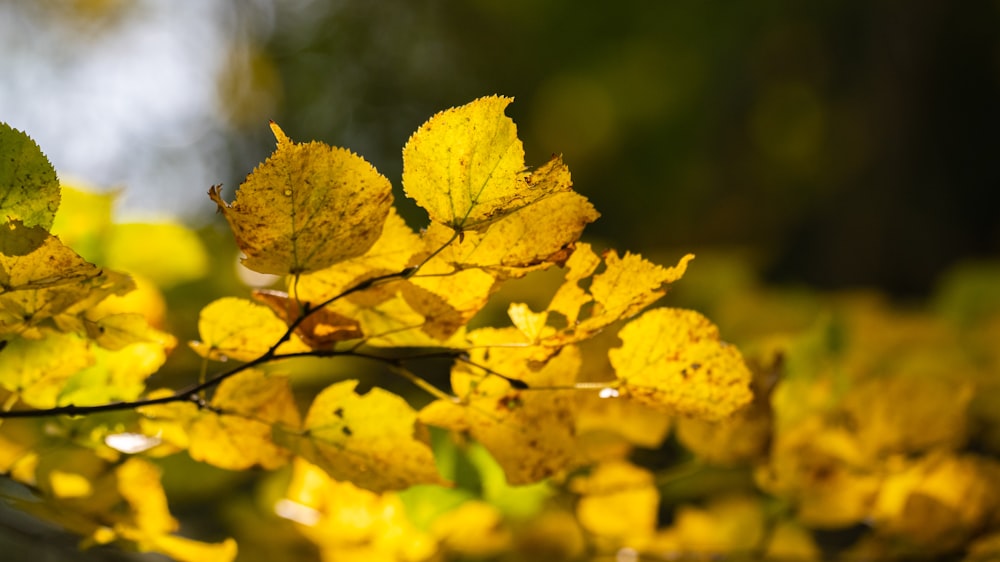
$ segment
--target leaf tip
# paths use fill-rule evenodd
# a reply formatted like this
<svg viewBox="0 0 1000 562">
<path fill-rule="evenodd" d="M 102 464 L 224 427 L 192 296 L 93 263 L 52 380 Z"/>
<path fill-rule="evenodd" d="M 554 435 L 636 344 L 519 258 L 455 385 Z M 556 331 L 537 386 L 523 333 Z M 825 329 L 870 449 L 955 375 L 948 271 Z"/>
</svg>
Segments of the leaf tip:
<svg viewBox="0 0 1000 562">
<path fill-rule="evenodd" d="M 279 147 L 286 144 L 291 144 L 292 141 L 289 138 L 282 130 L 274 120 L 270 120 L 269 125 L 277 141 L 277 144 Z"/>
</svg>

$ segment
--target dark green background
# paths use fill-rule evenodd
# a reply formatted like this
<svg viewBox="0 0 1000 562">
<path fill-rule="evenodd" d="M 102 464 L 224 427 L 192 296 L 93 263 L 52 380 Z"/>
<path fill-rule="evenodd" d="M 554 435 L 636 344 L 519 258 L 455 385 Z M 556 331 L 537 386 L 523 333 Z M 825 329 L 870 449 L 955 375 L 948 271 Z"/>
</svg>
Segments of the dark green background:
<svg viewBox="0 0 1000 562">
<path fill-rule="evenodd" d="M 516 97 L 509 112 L 518 124 L 531 164 L 541 164 L 551 153 L 564 153 L 578 188 L 604 215 L 587 235 L 619 248 L 652 253 L 723 247 L 747 250 L 769 281 L 808 283 L 816 287 L 877 286 L 901 297 L 924 295 L 947 266 L 969 257 L 996 256 L 1000 247 L 1000 224 L 995 193 L 998 186 L 997 145 L 1000 62 L 1000 5 L 994 2 L 675 2 L 621 1 L 613 3 L 511 0 L 311 3 L 296 9 L 278 7 L 269 29 L 256 35 L 281 84 L 275 118 L 292 138 L 347 146 L 367 157 L 398 186 L 401 148 L 412 131 L 434 112 L 493 92 Z M 259 120 L 247 119 L 244 134 L 260 141 L 235 161 L 234 178 L 247 171 L 273 143 Z"/>
</svg>

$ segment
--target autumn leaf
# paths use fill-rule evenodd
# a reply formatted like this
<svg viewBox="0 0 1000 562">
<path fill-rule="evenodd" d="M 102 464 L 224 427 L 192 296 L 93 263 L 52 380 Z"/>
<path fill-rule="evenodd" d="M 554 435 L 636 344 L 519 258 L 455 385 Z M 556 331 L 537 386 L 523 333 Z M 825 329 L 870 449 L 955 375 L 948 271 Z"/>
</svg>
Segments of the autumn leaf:
<svg viewBox="0 0 1000 562">
<path fill-rule="evenodd" d="M 293 279 L 289 280 L 288 291 L 304 302 L 320 303 L 336 297 L 349 289 L 375 277 L 397 273 L 414 264 L 415 257 L 423 252 L 420 237 L 408 226 L 394 208 L 388 214 L 379 239 L 362 255 L 344 260 L 330 267 L 301 275 L 297 281 Z"/>
<path fill-rule="evenodd" d="M 140 274 L 152 280 L 158 287 L 166 289 L 182 283 L 198 279 L 205 275 L 209 266 L 209 257 L 204 245 L 194 231 L 179 223 L 168 221 L 160 221 L 155 223 L 133 223 L 113 224 L 108 227 L 104 244 L 105 263 L 110 267 L 133 274 Z"/>
<path fill-rule="evenodd" d="M 82 322 L 73 318 L 110 295 L 125 293 L 134 286 L 126 276 L 104 270 L 86 261 L 40 227 L 28 227 L 16 220 L 0 225 L 0 314 L 0 333 L 23 333 L 50 319 L 63 331 L 78 329 L 82 331 Z"/>
<path fill-rule="evenodd" d="M 16 393 L 26 404 L 36 408 L 50 408 L 56 405 L 58 396 L 67 380 L 76 373 L 90 365 L 95 361 L 88 343 L 82 338 L 73 334 L 59 334 L 55 333 L 45 338 L 32 340 L 16 337 L 9 339 L 3 351 L 3 367 L 0 371 L 0 383 L 5 388 Z"/>
<path fill-rule="evenodd" d="M 415 484 L 445 484 L 435 466 L 431 449 L 420 435 L 416 412 L 400 397 L 380 388 L 373 388 L 367 394 L 359 395 L 354 391 L 359 381 L 347 380 L 329 386 L 317 395 L 310 408 L 301 432 L 280 431 L 274 436 L 280 443 L 323 469 L 335 479 L 349 481 L 360 487 L 377 492 L 402 489 Z"/>
<path fill-rule="evenodd" d="M 287 332 L 288 326 L 270 310 L 266 307 L 247 300 L 234 297 L 224 297 L 211 303 L 202 310 L 198 324 L 201 340 L 190 344 L 195 351 L 203 357 L 216 360 L 224 360 L 230 358 L 245 361 L 251 361 L 265 354 Z M 278 353 L 291 353 L 308 351 L 310 349 L 293 333 L 289 339 L 278 348 Z"/>
<path fill-rule="evenodd" d="M 512 303 L 507 311 L 514 325 L 524 334 L 527 341 L 536 346 L 536 359 L 543 359 L 566 345 L 585 341 L 612 324 L 635 315 L 662 297 L 668 284 L 680 279 L 693 255 L 686 255 L 672 268 L 663 268 L 631 253 L 621 257 L 609 250 L 602 257 L 596 256 L 589 244 L 579 244 L 565 263 L 567 271 L 564 281 L 552 298 L 546 310 L 536 313 L 522 303 Z M 603 270 L 597 271 L 602 264 Z"/>
<path fill-rule="evenodd" d="M 317 546 L 326 560 L 348 560 L 417 562 L 430 559 L 438 549 L 434 539 L 414 526 L 398 494 L 392 492 L 376 493 L 356 486 L 350 482 L 335 480 L 320 468 L 298 457 L 293 463 L 291 477 L 285 497 L 277 502 L 276 513 L 300 524 L 296 527 Z"/>
<path fill-rule="evenodd" d="M 558 156 L 531 174 L 528 181 L 531 186 L 550 186 L 554 192 L 538 199 L 531 204 L 514 210 L 480 230 L 463 231 L 456 241 L 456 229 L 433 221 L 422 235 L 428 247 L 434 249 L 448 244 L 440 254 L 441 259 L 461 268 L 478 267 L 499 278 L 513 278 L 520 277 L 533 270 L 564 262 L 570 255 L 585 226 L 600 216 L 586 198 L 570 190 L 571 183 L 568 170 Z"/>
<path fill-rule="evenodd" d="M 165 553 L 179 562 L 223 562 L 235 559 L 237 549 L 235 541 L 228 539 L 220 543 L 212 544 L 195 541 L 174 535 L 178 525 L 168 510 L 166 496 L 160 483 L 158 469 L 146 460 L 138 458 L 130 458 L 116 469 L 119 492 L 129 507 L 129 513 L 111 527 L 116 537 L 134 542 L 140 551 Z"/>
<path fill-rule="evenodd" d="M 274 469 L 286 463 L 290 455 L 289 451 L 275 443 L 272 437 L 275 425 L 292 430 L 298 428 L 301 421 L 288 378 L 250 369 L 226 379 L 217 388 L 207 408 L 201 410 L 192 402 L 177 402 L 140 408 L 142 429 L 146 435 L 160 435 L 163 440 L 181 449 L 187 449 L 193 459 L 229 470 L 245 470 L 256 465 L 269 469 Z M 150 397 L 167 396 L 170 392 L 160 391 Z"/>
<path fill-rule="evenodd" d="M 27 227 L 39 227 L 46 229 L 51 227 L 60 202 L 60 186 L 54 169 L 37 144 L 26 134 L 4 123 L 0 123 L 0 224 L 12 221 L 18 221 Z"/>
<path fill-rule="evenodd" d="M 469 335 L 474 345 L 469 361 L 456 364 L 452 370 L 452 389 L 462 402 L 457 403 L 443 399 L 431 403 L 420 412 L 420 419 L 427 424 L 467 433 L 486 447 L 503 468 L 509 483 L 515 485 L 534 483 L 567 467 L 572 457 L 575 440 L 573 420 L 575 405 L 573 391 L 553 389 L 542 392 L 514 388 L 508 380 L 491 372 L 521 381 L 528 387 L 566 387 L 574 382 L 580 366 L 580 353 L 570 345 L 546 362 L 533 362 L 533 351 L 529 348 L 486 351 L 491 341 L 495 345 L 512 337 L 511 330 L 480 330 Z"/>
<path fill-rule="evenodd" d="M 512 98 L 493 96 L 478 99 L 465 105 L 438 113 L 421 126 L 410 138 L 403 150 L 403 184 L 406 194 L 427 211 L 432 221 L 448 226 L 457 231 L 478 230 L 508 215 L 557 193 L 570 190 L 568 176 L 558 164 L 543 168 L 541 173 L 533 175 L 525 171 L 523 147 L 513 121 L 503 113 Z"/>
<path fill-rule="evenodd" d="M 659 494 L 655 486 L 653 474 L 647 470 L 623 460 L 614 460 L 597 465 L 589 475 L 575 478 L 570 483 L 571 489 L 581 496 L 577 504 L 577 516 L 582 527 L 602 539 L 602 544 L 608 544 L 614 547 L 623 545 L 636 546 L 653 534 L 656 527 Z"/>
<path fill-rule="evenodd" d="M 751 374 L 737 349 L 719 340 L 718 329 L 701 314 L 688 310 L 661 308 L 649 311 L 626 325 L 619 333 L 623 346 L 609 351 L 609 357 L 619 380 L 622 393 L 636 400 L 665 410 L 708 419 L 722 419 L 751 401 L 752 395 L 750 390 Z"/>
<path fill-rule="evenodd" d="M 227 220 L 245 257 L 242 264 L 257 272 L 282 275 L 317 271 L 349 258 L 363 255 L 378 239 L 392 202 L 391 183 L 362 158 L 345 149 L 333 148 L 318 142 L 294 144 L 275 123 L 270 126 L 278 142 L 275 152 L 252 172 L 238 190 L 235 202 L 229 205 L 222 200 L 219 186 L 213 187 L 209 194 Z"/>
<path fill-rule="evenodd" d="M 315 350 L 331 350 L 336 342 L 361 338 L 363 334 L 357 320 L 338 313 L 328 306 L 318 310 L 310 310 L 309 315 L 296 326 L 295 332 L 307 346 Z M 268 306 L 281 320 L 290 325 L 304 314 L 304 307 L 309 307 L 312 303 L 302 305 L 286 293 L 276 291 L 258 290 L 253 293 L 254 299 Z"/>
</svg>

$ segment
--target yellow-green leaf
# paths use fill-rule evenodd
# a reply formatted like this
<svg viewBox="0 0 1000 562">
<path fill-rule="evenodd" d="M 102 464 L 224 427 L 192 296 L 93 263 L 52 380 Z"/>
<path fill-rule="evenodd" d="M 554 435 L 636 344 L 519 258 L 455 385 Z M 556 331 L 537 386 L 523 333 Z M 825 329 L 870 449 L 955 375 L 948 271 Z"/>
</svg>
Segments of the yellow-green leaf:
<svg viewBox="0 0 1000 562">
<path fill-rule="evenodd" d="M 131 273 L 140 274 L 152 280 L 158 287 L 166 288 L 202 277 L 208 269 L 208 255 L 203 244 L 195 232 L 178 223 L 163 221 L 154 223 L 136 223 L 114 224 L 108 229 L 105 247 L 105 263 L 110 267 Z"/>
<path fill-rule="evenodd" d="M 145 389 L 145 380 L 162 366 L 166 359 L 166 355 L 173 345 L 173 337 L 164 334 L 165 339 L 158 341 L 135 342 L 115 350 L 104 349 L 96 346 L 90 346 L 95 363 L 75 373 L 67 379 L 60 389 L 58 399 L 59 404 L 94 405 L 117 401 L 135 400 Z"/>
<path fill-rule="evenodd" d="M 126 276 L 115 275 L 87 262 L 40 227 L 28 227 L 16 220 L 0 225 L 0 333 L 23 333 L 45 320 L 64 314 L 76 315 L 111 294 L 122 294 L 133 286 Z"/>
<path fill-rule="evenodd" d="M 60 201 L 59 183 L 54 169 L 37 144 L 26 134 L 4 123 L 0 123 L 0 224 L 10 221 L 19 221 L 29 227 L 39 226 L 47 230 L 51 226 Z"/>
<path fill-rule="evenodd" d="M 360 487 L 377 492 L 402 489 L 415 484 L 445 484 L 436 468 L 432 452 L 419 430 L 416 412 L 400 397 L 377 387 L 362 395 L 356 394 L 357 380 L 347 380 L 329 386 L 315 398 L 303 426 L 304 432 L 281 432 L 275 436 L 280 442 L 309 461 L 322 468 L 335 479 L 349 481 Z"/>
<path fill-rule="evenodd" d="M 35 408 L 50 408 L 56 405 L 57 398 L 67 380 L 76 373 L 90 365 L 95 361 L 86 340 L 73 334 L 65 334 L 53 333 L 42 339 L 32 340 L 16 337 L 9 339 L 2 353 L 3 361 L 0 365 L 0 385 L 9 390 L 19 394 L 22 401 Z"/>
<path fill-rule="evenodd" d="M 333 148 L 318 142 L 302 144 L 293 143 L 276 124 L 271 124 L 278 143 L 274 153 L 251 173 L 237 192 L 235 202 L 230 205 L 222 200 L 219 187 L 214 187 L 209 193 L 227 219 L 244 254 L 243 264 L 256 272 L 283 275 L 321 270 L 343 260 L 364 254 L 378 239 L 392 203 L 391 184 L 362 158 L 345 149 Z"/>
<path fill-rule="evenodd" d="M 649 311 L 626 325 L 619 333 L 623 346 L 609 351 L 609 357 L 619 380 L 623 393 L 641 402 L 666 410 L 708 419 L 722 419 L 751 401 L 752 395 L 750 390 L 751 374 L 737 348 L 720 341 L 717 327 L 699 313 L 688 310 L 661 308 Z"/>
<path fill-rule="evenodd" d="M 404 148 L 403 186 L 406 194 L 427 211 L 432 221 L 447 225 L 458 231 L 481 228 L 507 215 L 556 193 L 570 190 L 567 173 L 566 178 L 546 172 L 533 176 L 525 171 L 523 146 L 518 138 L 515 123 L 503 113 L 513 98 L 490 96 L 438 113 L 421 126 L 411 137 Z"/>
<path fill-rule="evenodd" d="M 97 193 L 64 183 L 61 186 L 61 197 L 60 210 L 57 214 L 50 230 L 65 244 L 75 250 L 86 260 L 95 263 L 104 263 L 104 248 L 105 236 L 112 223 L 112 212 L 118 192 Z"/>
<path fill-rule="evenodd" d="M 201 356 L 217 360 L 223 360 L 230 358 L 245 361 L 253 360 L 267 352 L 270 347 L 277 343 L 288 328 L 287 324 L 266 307 L 247 300 L 234 297 L 225 297 L 212 302 L 201 311 L 198 324 L 201 341 L 191 343 L 192 348 Z M 307 351 L 310 349 L 294 334 L 278 348 L 278 353 L 291 353 Z"/>
</svg>

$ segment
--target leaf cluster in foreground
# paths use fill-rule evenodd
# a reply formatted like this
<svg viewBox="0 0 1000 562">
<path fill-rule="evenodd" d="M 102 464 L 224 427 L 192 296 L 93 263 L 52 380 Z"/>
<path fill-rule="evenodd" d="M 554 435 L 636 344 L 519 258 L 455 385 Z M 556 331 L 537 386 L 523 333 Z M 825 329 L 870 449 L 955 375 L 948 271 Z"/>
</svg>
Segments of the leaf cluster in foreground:
<svg viewBox="0 0 1000 562">
<path fill-rule="evenodd" d="M 228 560 L 237 554 L 233 539 L 207 543 L 180 536 L 160 481 L 160 460 L 185 452 L 190 458 L 222 469 L 284 471 L 291 479 L 279 512 L 323 533 L 303 529 L 323 551 L 367 553 L 387 559 L 421 559 L 462 549 L 459 512 L 484 531 L 499 520 L 492 505 L 470 500 L 410 528 L 399 502 L 421 505 L 421 494 L 461 497 L 463 472 L 447 466 L 457 454 L 479 459 L 500 490 L 561 485 L 571 476 L 619 453 L 602 453 L 583 442 L 582 421 L 614 428 L 616 419 L 601 419 L 602 397 L 660 416 L 677 413 L 707 420 L 724 419 L 751 401 L 750 372 L 735 348 L 724 343 L 710 321 L 694 311 L 649 308 L 682 276 L 692 255 L 665 269 L 632 253 L 596 252 L 579 237 L 599 215 L 587 199 L 573 190 L 569 170 L 560 157 L 529 169 L 514 123 L 503 113 L 511 99 L 493 96 L 436 114 L 416 131 L 403 149 L 403 189 L 430 217 L 421 230 L 413 231 L 394 210 L 391 183 L 360 156 L 319 142 L 295 143 L 274 123 L 277 146 L 227 202 L 219 185 L 208 194 L 224 216 L 250 271 L 280 276 L 285 289 L 225 297 L 205 305 L 198 319 L 198 338 L 182 351 L 155 311 L 157 275 L 169 277 L 161 268 L 127 257 L 142 248 L 112 252 L 109 233 L 82 233 L 76 217 L 57 215 L 62 191 L 50 164 L 27 135 L 3 125 L 0 140 L 0 390 L 0 471 L 26 487 L 38 500 L 18 505 L 82 535 L 84 544 L 115 543 L 184 560 Z M 299 357 L 363 359 L 383 364 L 432 398 L 420 408 L 383 387 L 359 390 L 359 380 L 345 378 L 304 396 L 282 364 Z M 507 324 L 469 326 L 505 283 L 551 268 L 564 275 L 544 310 L 521 303 L 510 303 Z M 194 352 L 203 366 L 185 385 L 165 389 L 148 384 L 172 354 Z M 450 382 L 435 387 L 413 367 L 428 357 L 451 362 Z M 609 356 L 612 367 L 598 374 L 584 370 L 583 353 Z M 363 514 L 376 526 L 353 530 L 340 508 Z M 617 330 L 621 343 L 609 351 L 598 335 Z M 91 255 L 89 260 L 51 231 L 54 226 Z M 128 266 L 122 272 L 100 264 L 113 255 Z M 138 290 L 150 298 L 127 301 Z"/>
</svg>

